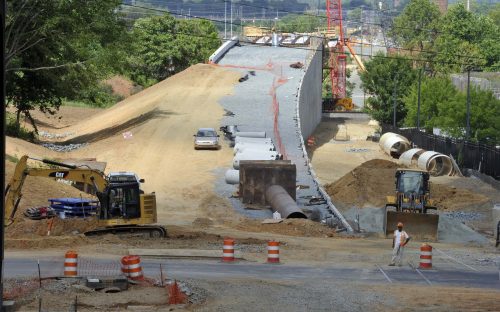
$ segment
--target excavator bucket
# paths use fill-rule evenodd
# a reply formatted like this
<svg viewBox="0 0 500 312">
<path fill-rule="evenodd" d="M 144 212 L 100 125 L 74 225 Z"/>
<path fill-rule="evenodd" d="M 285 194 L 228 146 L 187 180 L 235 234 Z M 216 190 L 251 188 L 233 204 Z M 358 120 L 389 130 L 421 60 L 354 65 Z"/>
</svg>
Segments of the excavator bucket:
<svg viewBox="0 0 500 312">
<path fill-rule="evenodd" d="M 404 229 L 412 239 L 423 241 L 437 241 L 438 237 L 438 232 L 439 214 L 427 214 L 404 212 L 399 212 L 387 210 L 384 225 L 385 233 L 387 237 L 391 237 L 397 228 L 397 223 L 401 221 L 404 225 Z"/>
</svg>

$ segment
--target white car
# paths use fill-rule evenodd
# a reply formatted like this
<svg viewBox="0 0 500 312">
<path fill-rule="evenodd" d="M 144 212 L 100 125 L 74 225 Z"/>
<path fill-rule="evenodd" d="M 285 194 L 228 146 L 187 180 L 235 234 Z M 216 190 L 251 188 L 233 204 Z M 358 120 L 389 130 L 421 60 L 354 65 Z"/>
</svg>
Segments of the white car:
<svg viewBox="0 0 500 312">
<path fill-rule="evenodd" d="M 199 149 L 220 149 L 219 138 L 221 136 L 219 136 L 214 128 L 200 128 L 194 136 L 194 147 L 196 150 Z"/>
</svg>

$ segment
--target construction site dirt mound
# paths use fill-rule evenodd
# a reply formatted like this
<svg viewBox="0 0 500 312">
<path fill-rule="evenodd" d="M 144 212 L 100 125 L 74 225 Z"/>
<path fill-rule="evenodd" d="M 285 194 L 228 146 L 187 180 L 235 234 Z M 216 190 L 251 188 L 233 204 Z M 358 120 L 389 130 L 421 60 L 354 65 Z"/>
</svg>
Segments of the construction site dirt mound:
<svg viewBox="0 0 500 312">
<path fill-rule="evenodd" d="M 50 228 L 50 236 L 58 236 L 82 234 L 98 227 L 97 218 L 93 217 L 85 218 L 81 218 L 61 219 L 56 217 L 51 219 L 38 220 L 20 219 L 15 222 L 6 228 L 6 237 L 11 238 L 18 238 L 22 237 L 27 238 L 31 237 L 33 238 L 47 236 Z"/>
<path fill-rule="evenodd" d="M 354 169 L 335 182 L 325 186 L 327 193 L 331 196 L 334 203 L 344 210 L 354 207 L 360 208 L 371 207 L 384 207 L 386 202 L 386 196 L 394 194 L 395 190 L 395 175 L 397 168 L 401 166 L 391 161 L 379 159 L 374 159 L 364 163 Z M 431 196 L 439 210 L 447 211 L 466 210 L 473 209 L 479 205 L 483 205 L 489 201 L 488 197 L 470 190 L 452 187 L 442 184 L 433 184 L 431 176 Z"/>
<path fill-rule="evenodd" d="M 323 224 L 306 219 L 286 219 L 279 223 L 263 224 L 261 220 L 247 220 L 238 224 L 235 229 L 250 232 L 264 232 L 292 236 L 317 237 L 333 237 L 335 234 L 335 230 Z"/>
<path fill-rule="evenodd" d="M 379 207 L 385 205 L 386 196 L 394 193 L 394 177 L 398 164 L 387 160 L 377 159 L 373 159 L 362 164 L 351 171 L 335 182 L 325 186 L 327 193 L 331 196 L 334 203 L 338 204 L 342 207 L 350 208 L 356 206 L 361 208 L 366 207 Z"/>
</svg>

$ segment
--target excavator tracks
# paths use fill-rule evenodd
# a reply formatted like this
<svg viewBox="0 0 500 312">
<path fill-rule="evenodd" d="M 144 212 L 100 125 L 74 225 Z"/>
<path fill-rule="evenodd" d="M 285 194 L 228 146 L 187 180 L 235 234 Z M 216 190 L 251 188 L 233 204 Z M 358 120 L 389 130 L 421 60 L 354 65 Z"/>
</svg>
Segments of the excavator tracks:
<svg viewBox="0 0 500 312">
<path fill-rule="evenodd" d="M 151 225 L 128 225 L 124 226 L 120 226 L 99 228 L 83 233 L 86 236 L 97 236 L 109 234 L 120 235 L 142 235 L 148 237 L 152 239 L 159 239 L 167 237 L 167 229 L 161 226 Z"/>
</svg>

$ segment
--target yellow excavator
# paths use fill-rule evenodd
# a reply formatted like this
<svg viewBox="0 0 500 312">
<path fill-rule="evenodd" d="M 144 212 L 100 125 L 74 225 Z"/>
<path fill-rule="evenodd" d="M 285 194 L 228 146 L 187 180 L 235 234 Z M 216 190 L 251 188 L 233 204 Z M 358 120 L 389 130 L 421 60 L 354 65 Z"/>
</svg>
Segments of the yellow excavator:
<svg viewBox="0 0 500 312">
<path fill-rule="evenodd" d="M 157 220 L 156 197 L 154 193 L 146 194 L 140 189 L 140 184 L 145 181 L 137 177 L 133 172 L 117 172 L 111 173 L 107 176 L 102 172 L 95 169 L 79 167 L 46 159 L 31 158 L 25 155 L 18 161 L 13 175 L 5 190 L 5 227 L 15 222 L 16 213 L 22 196 L 22 188 L 27 176 L 37 176 L 57 180 L 61 179 L 86 184 L 91 186 L 100 203 L 97 215 L 98 227 L 84 234 L 88 236 L 112 233 L 113 234 L 126 233 L 143 234 L 155 238 L 166 237 L 167 231 L 163 226 L 155 225 Z M 28 159 L 40 162 L 50 166 L 45 168 L 28 166 Z"/>
<path fill-rule="evenodd" d="M 436 241 L 438 237 L 438 232 L 439 214 L 433 214 L 428 212 L 431 210 L 437 210 L 430 196 L 430 181 L 429 183 L 430 174 L 425 171 L 414 169 L 397 169 L 395 176 L 395 180 L 396 192 L 395 196 L 387 196 L 386 211 L 386 216 L 384 224 L 384 228 L 386 236 L 391 236 L 396 227 L 398 222 L 403 222 L 406 230 L 414 239 Z"/>
</svg>

